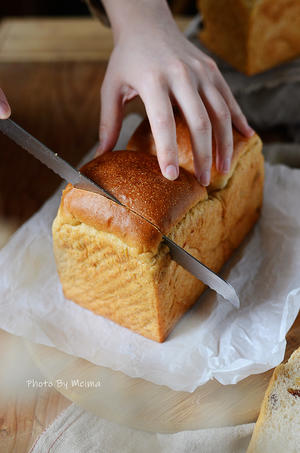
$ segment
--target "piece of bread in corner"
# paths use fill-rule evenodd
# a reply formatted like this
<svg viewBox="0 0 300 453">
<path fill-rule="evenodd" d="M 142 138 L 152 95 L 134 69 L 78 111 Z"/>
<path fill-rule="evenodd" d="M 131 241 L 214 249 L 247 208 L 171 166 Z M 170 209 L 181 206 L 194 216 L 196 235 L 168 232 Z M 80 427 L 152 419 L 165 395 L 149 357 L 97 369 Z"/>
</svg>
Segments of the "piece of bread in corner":
<svg viewBox="0 0 300 453">
<path fill-rule="evenodd" d="M 199 38 L 210 50 L 240 71 L 252 75 L 266 70 L 300 55 L 300 0 L 197 0 L 203 17 L 204 27 L 200 32 Z"/>
<path fill-rule="evenodd" d="M 300 453 L 300 347 L 292 355 L 286 364 L 281 364 L 275 369 L 266 392 L 258 419 L 248 448 L 247 453 Z"/>
</svg>

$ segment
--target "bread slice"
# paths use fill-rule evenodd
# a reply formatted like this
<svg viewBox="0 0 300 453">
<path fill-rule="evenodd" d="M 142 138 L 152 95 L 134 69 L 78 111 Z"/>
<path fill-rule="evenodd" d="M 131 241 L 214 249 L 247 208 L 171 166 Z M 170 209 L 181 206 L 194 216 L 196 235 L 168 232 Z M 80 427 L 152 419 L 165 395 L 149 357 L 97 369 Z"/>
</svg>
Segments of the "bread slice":
<svg viewBox="0 0 300 453">
<path fill-rule="evenodd" d="M 292 355 L 288 362 L 280 365 L 275 369 L 266 392 L 259 415 L 247 453 L 300 453 L 300 347 Z"/>
</svg>

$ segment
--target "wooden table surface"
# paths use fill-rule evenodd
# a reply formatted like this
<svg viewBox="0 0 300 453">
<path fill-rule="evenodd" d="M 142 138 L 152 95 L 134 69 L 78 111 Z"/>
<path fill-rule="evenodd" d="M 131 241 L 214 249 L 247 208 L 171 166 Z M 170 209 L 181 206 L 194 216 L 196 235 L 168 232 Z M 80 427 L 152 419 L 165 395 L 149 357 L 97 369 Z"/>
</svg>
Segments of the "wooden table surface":
<svg viewBox="0 0 300 453">
<path fill-rule="evenodd" d="M 78 163 L 82 156 L 93 146 L 97 139 L 99 108 L 99 91 L 112 45 L 111 31 L 92 19 L 8 19 L 1 22 L 0 29 L 0 86 L 4 89 L 11 104 L 14 119 L 73 164 Z M 42 379 L 41 373 L 33 362 L 21 338 L 0 331 L 0 453 L 26 453 L 37 437 L 70 402 L 55 390 L 47 387 L 33 389 L 28 387 L 27 379 Z M 1 163 L 0 168 L 0 247 L 5 244 L 10 235 L 44 203 L 61 181 L 44 166 L 4 137 L 0 136 Z M 300 334 L 299 316 L 289 336 L 289 353 L 299 345 Z M 129 105 L 128 111 L 142 111 L 142 106 L 137 100 Z M 187 19 L 179 19 L 181 29 L 187 25 Z M 270 372 L 264 378 L 267 384 Z"/>
<path fill-rule="evenodd" d="M 75 165 L 97 141 L 99 114 L 99 91 L 113 43 L 111 30 L 92 18 L 82 19 L 67 18 L 61 19 L 7 19 L 0 22 L 0 85 L 7 95 L 12 108 L 12 117 L 40 140 Z M 53 388 L 29 389 L 26 381 L 34 376 L 43 378 L 32 361 L 21 339 L 0 330 L 0 453 L 26 453 L 37 437 L 70 402 Z M 0 247 L 4 245 L 12 233 L 37 210 L 58 186 L 61 180 L 44 166 L 1 134 L 0 139 L 1 164 L 0 169 Z M 143 112 L 143 107 L 139 101 L 133 101 L 126 110 Z M 178 22 L 181 29 L 186 27 L 188 19 L 179 17 Z"/>
</svg>

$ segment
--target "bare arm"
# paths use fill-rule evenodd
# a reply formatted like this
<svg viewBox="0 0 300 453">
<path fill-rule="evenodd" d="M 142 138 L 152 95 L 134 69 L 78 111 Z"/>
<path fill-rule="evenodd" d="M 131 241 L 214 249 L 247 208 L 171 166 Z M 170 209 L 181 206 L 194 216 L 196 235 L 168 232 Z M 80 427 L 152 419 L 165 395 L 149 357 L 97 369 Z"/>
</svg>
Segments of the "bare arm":
<svg viewBox="0 0 300 453">
<path fill-rule="evenodd" d="M 217 168 L 224 173 L 229 172 L 233 148 L 232 123 L 244 136 L 249 136 L 253 133 L 226 83 L 213 60 L 190 43 L 178 29 L 165 0 L 102 0 L 113 30 L 115 46 L 111 56 L 101 91 L 102 102 L 101 109 L 99 154 L 112 149 L 116 142 L 120 131 L 124 103 L 139 95 L 144 103 L 156 144 L 158 159 L 162 173 L 169 179 L 176 179 L 178 175 L 178 163 L 175 124 L 171 103 L 178 104 L 187 122 L 192 138 L 195 172 L 202 185 L 209 185 L 212 159 L 212 133 L 215 138 L 217 150 Z"/>
</svg>

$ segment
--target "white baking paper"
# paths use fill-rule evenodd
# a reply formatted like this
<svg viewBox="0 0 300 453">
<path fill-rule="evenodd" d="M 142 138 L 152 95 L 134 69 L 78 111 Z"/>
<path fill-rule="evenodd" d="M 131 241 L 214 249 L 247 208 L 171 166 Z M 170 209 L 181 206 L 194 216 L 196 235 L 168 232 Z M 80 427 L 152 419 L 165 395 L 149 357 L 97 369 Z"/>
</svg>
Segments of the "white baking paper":
<svg viewBox="0 0 300 453">
<path fill-rule="evenodd" d="M 300 306 L 300 170 L 291 169 L 282 165 L 272 166 L 266 163 L 265 198 L 261 218 L 251 233 L 226 266 L 222 273 L 236 289 L 240 297 L 241 307 L 238 311 L 209 289 L 205 292 L 194 307 L 185 315 L 165 342 L 161 344 L 151 341 L 89 311 L 64 298 L 56 270 L 52 249 L 51 224 L 56 214 L 60 196 L 59 192 L 49 200 L 40 211 L 18 230 L 0 253 L 0 327 L 12 333 L 86 359 L 94 363 L 122 371 L 131 377 L 141 377 L 157 384 L 163 384 L 175 390 L 191 391 L 213 378 L 224 384 L 233 384 L 251 374 L 263 372 L 275 366 L 283 360 L 286 343 L 285 336 L 296 317 Z M 125 123 L 125 135 L 132 133 L 132 124 Z M 121 141 L 126 142 L 123 134 Z"/>
</svg>

